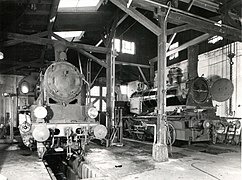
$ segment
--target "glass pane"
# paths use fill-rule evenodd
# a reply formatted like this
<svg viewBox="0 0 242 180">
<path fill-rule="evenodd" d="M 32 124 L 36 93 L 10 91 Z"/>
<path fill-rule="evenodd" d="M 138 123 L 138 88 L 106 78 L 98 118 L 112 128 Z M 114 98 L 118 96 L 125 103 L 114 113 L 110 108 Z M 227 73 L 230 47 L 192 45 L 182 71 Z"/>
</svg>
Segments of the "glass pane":
<svg viewBox="0 0 242 180">
<path fill-rule="evenodd" d="M 98 86 L 94 86 L 91 90 L 91 96 L 100 96 L 100 87 Z"/>
<path fill-rule="evenodd" d="M 102 112 L 105 112 L 106 110 L 106 103 L 103 99 L 102 101 Z"/>
<path fill-rule="evenodd" d="M 106 97 L 106 92 L 107 94 L 106 88 L 107 87 L 102 87 L 102 97 Z"/>
</svg>

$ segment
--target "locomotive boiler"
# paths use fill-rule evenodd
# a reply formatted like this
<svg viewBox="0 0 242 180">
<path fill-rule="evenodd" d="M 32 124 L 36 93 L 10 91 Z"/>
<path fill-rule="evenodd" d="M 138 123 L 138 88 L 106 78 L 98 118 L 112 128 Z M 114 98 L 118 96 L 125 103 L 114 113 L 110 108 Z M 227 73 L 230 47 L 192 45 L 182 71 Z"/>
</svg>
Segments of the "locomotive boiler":
<svg viewBox="0 0 242 180">
<path fill-rule="evenodd" d="M 216 142 L 217 131 L 220 127 L 222 119 L 216 115 L 216 107 L 213 106 L 212 99 L 221 102 L 228 100 L 232 96 L 233 90 L 233 85 L 231 81 L 222 77 L 212 83 L 207 79 L 203 77 L 195 77 L 188 80 L 182 80 L 183 73 L 181 69 L 177 67 L 174 67 L 169 70 L 166 94 L 166 108 L 167 122 L 166 122 L 168 131 L 167 134 L 167 144 L 173 144 L 177 140 L 188 141 L 186 142 L 211 141 Z M 139 91 L 132 94 L 130 100 L 130 111 L 134 115 L 124 117 L 125 129 L 127 135 L 131 134 L 137 138 L 142 140 L 149 137 L 153 137 L 153 129 L 146 124 L 156 124 L 157 116 L 156 117 L 157 97 L 157 88 L 153 88 L 145 90 Z"/>
<path fill-rule="evenodd" d="M 44 154 L 50 152 L 66 152 L 68 158 L 73 154 L 81 155 L 81 154 L 85 153 L 85 145 L 93 138 L 101 139 L 106 137 L 107 132 L 106 127 L 100 124 L 95 119 L 98 115 L 97 109 L 91 104 L 85 105 L 86 101 L 85 96 L 82 95 L 83 87 L 83 76 L 75 66 L 68 62 L 60 58 L 47 67 L 45 71 L 41 72 L 37 82 L 32 80 L 30 82 L 29 78 L 25 78 L 20 82 L 19 87 L 20 94 L 27 96 L 35 96 L 34 103 L 28 108 L 22 109 L 19 113 L 19 128 L 24 144 L 31 148 L 36 145 L 39 157 L 43 158 Z M 61 58 L 64 52 L 60 52 Z"/>
</svg>

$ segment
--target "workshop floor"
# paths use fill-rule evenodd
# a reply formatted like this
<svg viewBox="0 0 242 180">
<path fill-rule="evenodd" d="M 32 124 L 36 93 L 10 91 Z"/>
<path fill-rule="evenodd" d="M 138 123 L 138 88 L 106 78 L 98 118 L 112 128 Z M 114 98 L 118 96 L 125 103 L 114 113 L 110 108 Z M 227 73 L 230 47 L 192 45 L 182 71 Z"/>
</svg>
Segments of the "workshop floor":
<svg viewBox="0 0 242 180">
<path fill-rule="evenodd" d="M 0 144 L 0 180 L 5 180 L 7 177 L 7 180 L 50 180 L 50 177 L 42 161 L 38 159 L 37 154 L 30 151 L 31 150 L 25 149 L 20 149 L 19 145 L 17 144 Z"/>
<path fill-rule="evenodd" d="M 123 147 L 102 147 L 93 143 L 88 146 L 89 149 L 85 158 L 87 164 L 89 164 L 96 169 L 100 171 L 101 174 L 108 178 L 99 178 L 97 179 L 126 180 L 132 180 L 136 179 L 145 180 L 175 180 L 179 179 L 190 180 L 232 180 L 241 180 L 241 148 L 240 146 L 220 144 L 216 145 L 208 145 L 204 143 L 199 143 L 189 146 L 185 145 L 181 147 L 172 147 L 172 154 L 169 155 L 169 161 L 167 162 L 159 163 L 152 160 L 151 152 L 152 144 L 142 144 L 125 140 Z M 37 154 L 27 150 L 20 149 L 17 144 L 10 145 L 4 144 L 0 144 L 0 180 L 3 180 L 1 176 L 2 175 L 8 178 L 8 180 L 46 180 L 50 179 L 49 175 L 42 161 L 38 160 Z"/>
<path fill-rule="evenodd" d="M 175 180 L 179 179 L 190 180 L 215 180 L 213 179 L 222 180 L 241 180 L 241 150 L 240 146 L 224 145 L 209 145 L 202 143 L 194 144 L 189 147 L 186 145 L 182 147 L 172 147 L 172 154 L 169 155 L 169 161 L 167 162 L 159 163 L 152 160 L 151 151 L 153 145 L 147 144 L 143 144 L 127 141 L 125 141 L 124 146 L 120 147 L 101 148 L 95 145 L 91 145 L 88 153 L 87 154 L 86 161 L 87 161 L 98 169 L 104 174 L 112 179 L 133 180 L 133 179 L 150 180 Z"/>
</svg>

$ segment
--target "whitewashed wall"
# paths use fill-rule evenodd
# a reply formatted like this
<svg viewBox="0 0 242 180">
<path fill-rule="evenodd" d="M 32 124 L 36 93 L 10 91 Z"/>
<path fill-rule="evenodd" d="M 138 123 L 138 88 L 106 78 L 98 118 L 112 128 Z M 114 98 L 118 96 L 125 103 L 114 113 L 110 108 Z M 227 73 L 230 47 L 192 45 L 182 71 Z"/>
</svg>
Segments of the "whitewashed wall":
<svg viewBox="0 0 242 180">
<path fill-rule="evenodd" d="M 214 105 L 218 105 L 217 114 L 221 116 L 229 116 L 242 117 L 242 62 L 242 43 L 237 42 L 231 44 L 231 49 L 235 54 L 235 55 L 233 59 L 234 64 L 233 65 L 233 72 L 232 76 L 233 76 L 232 80 L 234 85 L 234 92 L 232 98 L 232 114 L 230 114 L 229 109 L 229 101 L 228 101 L 221 103 L 214 101 Z M 230 60 L 228 56 L 230 50 L 229 49 L 230 44 L 221 48 L 216 49 L 212 51 L 199 55 L 198 70 L 198 75 L 201 76 L 203 75 L 204 77 L 209 78 L 213 76 L 218 76 L 222 78 L 230 78 Z"/>
<path fill-rule="evenodd" d="M 214 101 L 213 104 L 218 106 L 217 111 L 217 115 L 228 117 L 226 116 L 242 117 L 242 43 L 237 42 L 231 44 L 231 49 L 235 54 L 233 61 L 234 62 L 233 69 L 233 76 L 232 80 L 234 85 L 234 92 L 232 98 L 232 114 L 230 114 L 229 109 L 229 101 L 224 102 L 222 103 Z M 228 56 L 229 50 L 229 45 L 222 47 L 206 53 L 199 55 L 198 60 L 199 58 L 198 67 L 198 75 L 210 79 L 215 76 L 218 77 L 230 79 L 230 60 Z M 188 76 L 188 61 L 186 60 L 168 67 L 167 70 L 167 75 L 170 67 L 181 67 L 183 74 L 183 79 L 186 80 Z M 155 77 L 155 81 L 154 85 L 157 86 L 157 78 Z M 156 71 L 154 76 L 157 76 L 157 72 Z"/>
</svg>

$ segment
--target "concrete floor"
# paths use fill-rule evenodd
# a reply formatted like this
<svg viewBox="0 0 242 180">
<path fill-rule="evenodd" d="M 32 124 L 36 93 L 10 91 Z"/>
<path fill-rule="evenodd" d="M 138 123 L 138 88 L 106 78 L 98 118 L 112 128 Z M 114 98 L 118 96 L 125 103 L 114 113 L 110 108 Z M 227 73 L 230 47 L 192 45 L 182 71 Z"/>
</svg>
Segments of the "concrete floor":
<svg viewBox="0 0 242 180">
<path fill-rule="evenodd" d="M 125 146 L 121 147 L 101 148 L 92 144 L 87 154 L 86 161 L 87 161 L 98 169 L 106 176 L 110 177 L 110 179 L 114 179 L 131 180 L 135 179 L 148 180 L 175 180 L 179 179 L 190 180 L 232 180 L 241 180 L 241 150 L 240 146 L 224 145 L 220 145 L 194 144 L 190 147 L 186 146 L 180 147 L 172 147 L 172 156 L 170 153 L 168 162 L 159 163 L 152 160 L 151 153 L 152 145 L 125 141 Z"/>
<path fill-rule="evenodd" d="M 204 143 L 194 144 L 192 146 L 172 147 L 172 154 L 169 155 L 169 161 L 167 162 L 160 163 L 153 161 L 151 156 L 152 144 L 143 144 L 127 141 L 126 140 L 123 147 L 111 147 L 107 148 L 91 143 L 88 147 L 89 149 L 85 158 L 87 163 L 99 171 L 103 175 L 109 178 L 99 178 L 97 179 L 126 180 L 132 180 L 136 179 L 147 180 L 175 180 L 179 179 L 190 180 L 237 180 L 241 180 L 241 147 L 233 145 L 208 145 Z M 50 179 L 47 171 L 42 162 L 38 158 L 36 154 L 28 150 L 19 149 L 18 144 L 13 144 L 12 146 L 5 144 L 0 144 L 0 174 L 8 178 L 8 180 L 45 180 Z"/>
<path fill-rule="evenodd" d="M 38 159 L 37 154 L 32 152 L 28 150 L 24 150 L 19 148 L 18 144 L 0 144 L 0 180 L 3 180 L 5 176 L 8 180 L 50 180 L 49 174 L 48 173 L 42 161 Z"/>
</svg>

